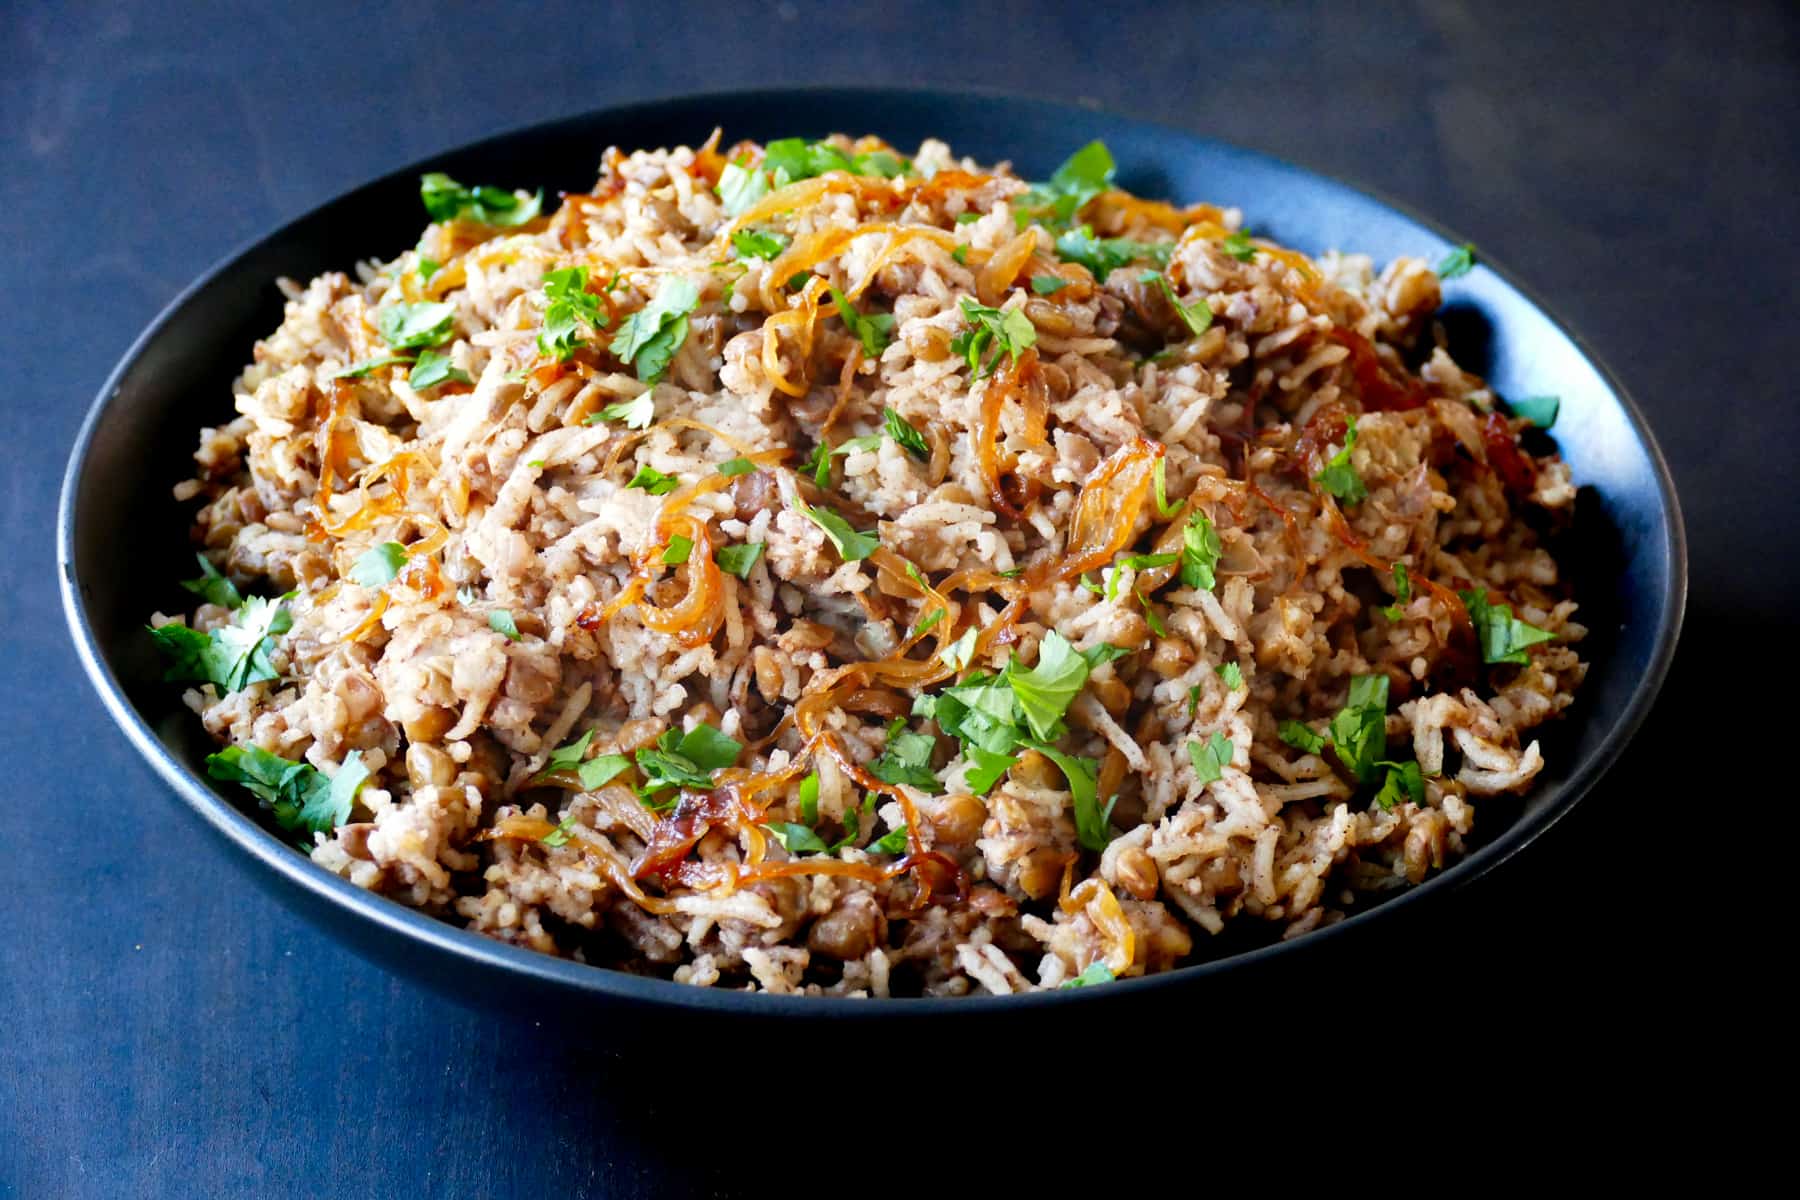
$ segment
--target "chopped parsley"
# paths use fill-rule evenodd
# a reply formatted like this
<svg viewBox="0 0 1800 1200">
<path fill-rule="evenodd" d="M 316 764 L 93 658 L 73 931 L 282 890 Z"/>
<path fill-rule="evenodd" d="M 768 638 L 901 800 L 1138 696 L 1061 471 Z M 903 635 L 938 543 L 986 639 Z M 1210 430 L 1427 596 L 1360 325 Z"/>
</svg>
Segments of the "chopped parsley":
<svg viewBox="0 0 1800 1200">
<path fill-rule="evenodd" d="M 790 240 L 787 236 L 778 232 L 747 229 L 734 231 L 731 241 L 739 259 L 754 259 L 771 260 L 778 256 L 789 244 Z"/>
<path fill-rule="evenodd" d="M 255 682 L 278 678 L 269 656 L 275 640 L 292 628 L 292 617 L 284 603 L 293 593 L 273 601 L 257 597 L 242 601 L 231 623 L 203 633 L 183 624 L 168 624 L 150 631 L 162 652 L 172 660 L 164 680 L 213 683 L 221 695 L 236 692 Z"/>
<path fill-rule="evenodd" d="M 890 406 L 883 410 L 884 425 L 887 436 L 893 440 L 903 449 L 922 461 L 929 460 L 931 451 L 928 444 L 920 431 Z"/>
<path fill-rule="evenodd" d="M 487 617 L 488 627 L 513 642 L 523 641 L 510 610 L 501 608 L 490 610 Z"/>
<path fill-rule="evenodd" d="M 814 830 L 807 825 L 790 822 L 769 822 L 761 827 L 768 831 L 789 854 L 816 853 L 828 853 L 830 849 Z"/>
<path fill-rule="evenodd" d="M 1021 229 L 1035 220 L 1054 225 L 1070 222 L 1087 203 L 1110 187 L 1116 170 L 1116 162 L 1103 142 L 1095 140 L 1075 151 L 1056 170 L 1047 182 L 1032 185 L 1016 204 L 1015 222 Z"/>
<path fill-rule="evenodd" d="M 879 536 L 875 531 L 861 533 L 854 530 L 846 519 L 830 508 L 800 505 L 798 510 L 821 529 L 845 561 L 858 561 L 868 558 L 879 546 Z"/>
<path fill-rule="evenodd" d="M 437 345 L 451 337 L 455 309 L 452 304 L 438 302 L 398 303 L 384 307 L 378 312 L 377 325 L 383 340 L 394 350 L 414 349 Z"/>
<path fill-rule="evenodd" d="M 956 215 L 954 220 L 956 224 L 961 225 L 971 224 L 980 220 L 984 214 L 980 212 L 970 211 L 966 211 Z"/>
<path fill-rule="evenodd" d="M 916 638 L 922 636 L 936 626 L 945 616 L 946 610 L 939 606 L 917 622 L 911 630 L 910 636 Z"/>
<path fill-rule="evenodd" d="M 887 783 L 911 785 L 934 795 L 944 790 L 930 765 L 937 743 L 932 735 L 905 731 L 903 719 L 897 718 L 888 728 L 886 745 L 881 754 L 868 764 L 869 773 Z"/>
<path fill-rule="evenodd" d="M 1441 280 L 1448 280 L 1467 275 L 1472 269 L 1476 262 L 1475 248 L 1472 243 L 1465 243 L 1447 254 L 1439 263 L 1436 272 Z"/>
<path fill-rule="evenodd" d="M 655 409 L 653 393 L 647 389 L 634 398 L 609 405 L 587 418 L 584 424 L 591 425 L 604 420 L 623 420 L 629 429 L 646 429 L 654 419 Z"/>
<path fill-rule="evenodd" d="M 408 364 L 413 361 L 410 357 L 402 355 L 389 355 L 363 361 L 333 372 L 332 379 L 364 377 L 377 368 L 390 365 Z"/>
<path fill-rule="evenodd" d="M 329 777 L 309 764 L 285 759 L 255 746 L 243 747 L 233 745 L 205 759 L 208 775 L 217 780 L 241 784 L 269 806 L 279 825 L 290 833 L 329 833 L 348 821 L 354 799 L 370 778 L 370 771 L 362 764 L 360 751 L 351 751 L 335 774 Z"/>
<path fill-rule="evenodd" d="M 1385 674 L 1353 676 L 1350 682 L 1346 704 L 1333 717 L 1327 728 L 1329 739 L 1338 758 L 1362 783 L 1371 781 L 1386 750 L 1386 712 L 1390 682 Z"/>
<path fill-rule="evenodd" d="M 1173 249 L 1173 243 L 1147 243 L 1125 238 L 1096 238 L 1088 226 L 1059 235 L 1055 243 L 1056 252 L 1064 260 L 1085 266 L 1096 280 L 1104 281 L 1112 271 L 1140 261 L 1148 261 L 1161 268 L 1168 263 Z"/>
<path fill-rule="evenodd" d="M 1540 395 L 1515 398 L 1507 404 L 1512 414 L 1528 421 L 1539 429 L 1548 430 L 1554 426 L 1560 412 L 1560 397 L 1553 395 Z"/>
<path fill-rule="evenodd" d="M 1167 629 L 1159 614 L 1150 600 L 1141 592 L 1135 592 L 1136 597 L 1144 611 L 1144 619 L 1152 634 L 1158 637 L 1167 637 Z"/>
<path fill-rule="evenodd" d="M 1206 742 L 1188 741 L 1187 748 L 1198 781 L 1204 785 L 1222 779 L 1223 769 L 1231 764 L 1234 752 L 1233 743 L 1221 732 L 1215 731 Z"/>
<path fill-rule="evenodd" d="M 1321 754 L 1328 743 L 1327 739 L 1303 723 L 1290 719 L 1282 722 L 1279 728 L 1279 737 L 1285 743 L 1310 754 Z"/>
<path fill-rule="evenodd" d="M 1051 629 L 1040 643 L 1038 664 L 1030 668 L 1021 668 L 1016 658 L 1008 664 L 1004 677 L 1011 689 L 1018 708 L 1034 736 L 1041 740 L 1048 740 L 1061 735 L 1061 718 L 1087 681 L 1091 665 L 1089 660 L 1059 633 Z"/>
<path fill-rule="evenodd" d="M 1147 270 L 1139 275 L 1139 282 L 1156 284 L 1193 335 L 1198 336 L 1204 333 L 1211 324 L 1213 315 L 1206 299 L 1202 298 L 1190 304 L 1184 304 L 1178 297 L 1166 276 L 1160 272 Z"/>
<path fill-rule="evenodd" d="M 1221 247 L 1226 254 L 1240 262 L 1247 263 L 1253 260 L 1255 251 L 1246 232 L 1240 230 L 1232 232 L 1220 241 Z"/>
<path fill-rule="evenodd" d="M 959 243 L 953 250 L 951 256 L 953 260 L 959 265 L 967 265 L 968 255 L 971 248 L 969 244 L 965 243 Z"/>
<path fill-rule="evenodd" d="M 1096 961 L 1092 963 L 1078 975 L 1063 982 L 1059 987 L 1065 989 L 1085 987 L 1114 982 L 1116 977 L 1110 968 L 1103 962 Z"/>
<path fill-rule="evenodd" d="M 679 565 L 687 562 L 692 552 L 693 540 L 683 535 L 673 534 L 659 560 L 666 565 Z"/>
<path fill-rule="evenodd" d="M 978 745 L 971 744 L 964 747 L 964 756 L 971 765 L 965 774 L 965 786 L 977 794 L 987 794 L 1020 759 L 1016 755 L 996 753 Z"/>
<path fill-rule="evenodd" d="M 1348 504 L 1358 503 L 1368 496 L 1366 485 L 1352 464 L 1351 456 L 1358 439 L 1356 417 L 1350 417 L 1347 422 L 1342 447 L 1313 478 L 1323 490 Z"/>
<path fill-rule="evenodd" d="M 595 732 L 590 729 L 576 740 L 555 749 L 543 769 L 533 780 L 537 781 L 560 772 L 572 772 L 579 776 L 583 791 L 592 791 L 611 781 L 631 767 L 631 761 L 623 754 L 600 755 L 590 760 L 584 757 Z"/>
<path fill-rule="evenodd" d="M 832 286 L 829 291 L 838 314 L 852 334 L 860 338 L 865 354 L 872 359 L 878 357 L 891 341 L 896 318 L 890 313 L 872 313 L 866 316 L 860 315 L 840 290 Z"/>
<path fill-rule="evenodd" d="M 500 227 L 516 227 L 540 215 L 542 191 L 527 199 L 521 199 L 515 192 L 492 186 L 465 187 L 446 174 L 434 172 L 420 176 L 420 198 L 433 222 L 442 222 L 464 217 L 483 224 Z"/>
<path fill-rule="evenodd" d="M 347 576 L 354 582 L 366 588 L 378 588 L 393 580 L 407 560 L 408 553 L 405 547 L 398 542 L 388 541 L 374 547 L 360 555 L 351 566 Z"/>
<path fill-rule="evenodd" d="M 1098 762 L 1091 758 L 1066 754 L 1044 743 L 1027 743 L 1034 749 L 1048 758 L 1063 771 L 1069 786 L 1078 842 L 1089 850 L 1103 851 L 1111 840 L 1110 817 L 1117 800 L 1116 795 L 1102 805 L 1098 798 Z"/>
<path fill-rule="evenodd" d="M 234 584 L 217 570 L 209 558 L 199 552 L 195 554 L 203 574 L 195 579 L 183 581 L 181 587 L 200 597 L 206 602 L 234 610 L 242 606 L 243 600 Z"/>
<path fill-rule="evenodd" d="M 552 847 L 560 847 L 567 844 L 570 839 L 577 820 L 575 816 L 569 816 L 563 820 L 549 833 L 539 839 L 540 844 Z"/>
<path fill-rule="evenodd" d="M 1183 529 L 1183 545 L 1179 578 L 1183 587 L 1196 590 L 1210 591 L 1216 588 L 1217 580 L 1215 568 L 1222 553 L 1222 544 L 1214 523 L 1203 513 L 1196 511 L 1190 517 Z"/>
<path fill-rule="evenodd" d="M 943 654 L 943 661 L 954 670 L 963 671 L 972 661 L 976 648 L 979 632 L 976 628 L 970 626 Z"/>
<path fill-rule="evenodd" d="M 1234 691 L 1244 687 L 1244 680 L 1240 664 L 1234 661 L 1221 664 L 1215 667 L 1215 671 L 1220 677 L 1228 689 Z"/>
<path fill-rule="evenodd" d="M 424 390 L 447 382 L 470 384 L 472 380 L 467 372 L 453 366 L 449 355 L 432 349 L 422 349 L 409 374 L 408 383 L 416 390 Z"/>
<path fill-rule="evenodd" d="M 1050 296 L 1069 286 L 1069 281 L 1055 275 L 1038 275 L 1032 277 L 1030 281 L 1031 288 L 1034 293 L 1041 296 Z"/>
<path fill-rule="evenodd" d="M 881 838 L 865 847 L 866 852 L 891 855 L 898 854 L 907 848 L 908 832 L 905 823 L 901 825 L 889 831 Z"/>
<path fill-rule="evenodd" d="M 716 189 L 727 215 L 734 217 L 741 215 L 765 196 L 768 190 L 768 181 L 764 171 L 749 166 L 746 161 L 728 163 L 722 170 Z"/>
<path fill-rule="evenodd" d="M 1399 621 L 1403 607 L 1411 600 L 1410 578 L 1405 563 L 1395 562 L 1392 566 L 1392 574 L 1395 587 L 1395 599 L 1393 603 L 1378 610 L 1390 621 Z"/>
<path fill-rule="evenodd" d="M 1515 617 L 1511 606 L 1506 604 L 1490 604 L 1483 590 L 1458 591 L 1473 624 L 1485 663 L 1526 665 L 1531 660 L 1527 652 L 1528 647 L 1555 640 L 1555 634 L 1529 624 Z"/>
<path fill-rule="evenodd" d="M 1166 456 L 1158 456 L 1153 467 L 1153 482 L 1155 503 L 1159 517 L 1166 519 L 1176 513 L 1180 507 L 1180 503 L 1170 504 L 1166 495 Z"/>
<path fill-rule="evenodd" d="M 965 297 L 959 304 L 968 324 L 952 339 L 952 350 L 966 358 L 974 378 L 979 379 L 992 371 L 1004 353 L 1016 364 L 1023 350 L 1035 345 L 1037 331 L 1021 309 L 1001 309 L 979 304 Z"/>
<path fill-rule="evenodd" d="M 544 309 L 543 324 L 537 338 L 539 351 L 559 361 L 567 361 L 577 348 L 585 344 L 581 336 L 583 324 L 598 330 L 611 324 L 599 296 L 586 290 L 589 274 L 585 265 L 546 272 L 543 278 Z"/>
<path fill-rule="evenodd" d="M 632 364 L 640 380 L 653 385 L 662 378 L 675 354 L 686 339 L 688 332 L 688 316 L 699 303 L 699 292 L 693 282 L 680 275 L 665 276 L 656 295 L 649 303 L 622 321 L 610 347 L 611 353 L 620 360 Z"/>
<path fill-rule="evenodd" d="M 716 564 L 723 570 L 741 579 L 747 579 L 751 570 L 764 552 L 765 544 L 760 542 L 723 546 L 715 550 L 713 557 Z"/>
<path fill-rule="evenodd" d="M 809 826 L 816 825 L 819 819 L 818 798 L 820 787 L 820 778 L 816 772 L 811 772 L 801 782 L 798 789 L 798 800 L 802 821 Z"/>
<path fill-rule="evenodd" d="M 751 473 L 758 469 L 753 461 L 745 457 L 736 457 L 718 465 L 717 471 L 720 475 L 729 476 L 736 476 Z"/>
<path fill-rule="evenodd" d="M 664 473 L 648 465 L 642 465 L 628 483 L 627 488 L 639 488 L 653 495 L 664 495 L 677 489 L 681 485 L 678 477 Z"/>
<path fill-rule="evenodd" d="M 1416 806 L 1423 807 L 1425 803 L 1425 791 L 1421 767 L 1417 761 L 1398 762 L 1384 761 L 1376 765 L 1387 768 L 1387 773 L 1382 786 L 1375 797 L 1375 802 L 1384 809 L 1391 809 L 1395 804 L 1410 799 Z"/>
<path fill-rule="evenodd" d="M 635 755 L 638 768 L 645 781 L 639 795 L 646 800 L 657 793 L 673 788 L 711 788 L 713 771 L 734 765 L 743 745 L 703 721 L 685 733 L 677 729 L 667 730 L 652 747 L 640 748 Z"/>
</svg>

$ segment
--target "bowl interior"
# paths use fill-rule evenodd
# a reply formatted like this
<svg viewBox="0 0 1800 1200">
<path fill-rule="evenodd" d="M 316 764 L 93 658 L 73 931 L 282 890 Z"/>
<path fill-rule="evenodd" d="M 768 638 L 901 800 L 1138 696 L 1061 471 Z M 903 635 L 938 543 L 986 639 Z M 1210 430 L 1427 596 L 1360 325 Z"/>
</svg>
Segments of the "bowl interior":
<svg viewBox="0 0 1800 1200">
<path fill-rule="evenodd" d="M 983 161 L 1010 160 L 1025 177 L 1043 177 L 1070 151 L 1091 138 L 1104 138 L 1120 164 L 1120 183 L 1144 195 L 1240 206 L 1253 231 L 1314 254 L 1337 246 L 1384 261 L 1405 253 L 1436 261 L 1455 241 L 1422 221 L 1337 182 L 1260 155 L 1174 130 L 1067 106 L 1011 98 L 842 89 L 694 97 L 566 119 L 434 157 L 358 189 L 286 226 L 219 266 L 177 299 L 135 346 L 102 391 L 70 461 L 58 538 L 66 602 L 78 649 L 115 717 L 163 775 L 220 830 L 317 901 L 469 963 L 582 991 L 744 1008 L 744 1000 L 537 957 L 441 924 L 360 891 L 314 868 L 257 825 L 242 797 L 213 790 L 201 762 L 214 747 L 169 684 L 143 627 L 152 609 L 175 611 L 189 601 L 176 582 L 195 573 L 187 535 L 191 507 L 175 503 L 170 488 L 186 476 L 198 428 L 231 418 L 230 385 L 259 337 L 275 329 L 283 313 L 276 277 L 306 278 L 410 247 L 424 223 L 416 185 L 421 169 L 444 170 L 465 181 L 570 191 L 590 188 L 604 148 L 698 144 L 719 124 L 726 139 L 875 132 L 905 149 L 933 136 Z M 1582 489 L 1576 524 L 1560 548 L 1591 633 L 1585 654 L 1593 661 L 1573 715 L 1547 735 L 1548 768 L 1523 802 L 1485 805 L 1476 853 L 1426 885 L 1401 894 L 1404 903 L 1481 872 L 1531 838 L 1578 797 L 1611 759 L 1642 715 L 1673 649 L 1685 582 L 1679 518 L 1666 471 L 1642 422 L 1608 374 L 1544 310 L 1490 265 L 1446 285 L 1445 323 L 1460 363 L 1487 377 L 1502 396 L 1556 394 L 1563 400 L 1554 436 Z M 1170 981 L 1246 957 L 1241 952 L 1126 987 Z"/>
</svg>

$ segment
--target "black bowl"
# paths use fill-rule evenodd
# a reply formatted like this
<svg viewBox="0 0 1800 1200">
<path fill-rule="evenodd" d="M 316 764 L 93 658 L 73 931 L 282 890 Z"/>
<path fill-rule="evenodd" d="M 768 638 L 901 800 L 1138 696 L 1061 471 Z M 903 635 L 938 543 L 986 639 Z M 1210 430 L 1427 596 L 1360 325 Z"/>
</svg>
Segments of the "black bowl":
<svg viewBox="0 0 1800 1200">
<path fill-rule="evenodd" d="M 1489 378 L 1501 395 L 1560 394 L 1563 404 L 1554 435 L 1583 490 L 1574 532 L 1561 549 L 1592 635 L 1584 650 L 1593 663 L 1571 718 L 1549 734 L 1549 766 L 1524 801 L 1483 805 L 1480 845 L 1452 868 L 1340 923 L 1288 943 L 1223 942 L 1217 958 L 1162 975 L 1062 993 L 887 1002 L 769 996 L 700 989 L 551 958 L 487 939 L 366 892 L 314 866 L 270 832 L 243 796 L 214 787 L 201 766 L 213 746 L 162 673 L 143 627 L 149 611 L 187 603 L 175 582 L 193 569 L 186 508 L 171 500 L 170 487 L 185 475 L 197 428 L 230 418 L 229 385 L 256 340 L 280 323 L 279 275 L 301 279 L 410 246 L 423 224 L 416 179 L 423 170 L 444 170 L 465 181 L 577 191 L 591 186 L 603 148 L 696 144 L 720 124 L 730 138 L 875 132 L 904 147 L 933 135 L 984 161 L 1009 160 L 1027 177 L 1043 177 L 1075 146 L 1103 137 L 1120 163 L 1120 183 L 1143 195 L 1241 205 L 1254 231 L 1312 253 L 1339 246 L 1384 260 L 1403 253 L 1435 259 L 1461 240 L 1344 185 L 1261 155 L 1163 127 L 1048 102 L 979 94 L 833 89 L 722 94 L 655 102 L 558 120 L 436 156 L 361 187 L 265 237 L 208 272 L 166 308 L 108 379 L 79 435 L 66 472 L 57 534 L 64 602 L 78 654 L 118 725 L 187 804 L 236 847 L 251 875 L 372 958 L 470 1001 L 541 1013 L 601 1001 L 646 1012 L 820 1017 L 1019 1013 L 1178 995 L 1196 983 L 1276 960 L 1303 968 L 1308 954 L 1479 877 L 1532 840 L 1569 809 L 1612 763 L 1649 708 L 1674 651 L 1686 592 L 1683 532 L 1670 477 L 1641 415 L 1615 380 L 1575 338 L 1489 261 L 1446 286 L 1446 320 L 1459 361 Z"/>
</svg>

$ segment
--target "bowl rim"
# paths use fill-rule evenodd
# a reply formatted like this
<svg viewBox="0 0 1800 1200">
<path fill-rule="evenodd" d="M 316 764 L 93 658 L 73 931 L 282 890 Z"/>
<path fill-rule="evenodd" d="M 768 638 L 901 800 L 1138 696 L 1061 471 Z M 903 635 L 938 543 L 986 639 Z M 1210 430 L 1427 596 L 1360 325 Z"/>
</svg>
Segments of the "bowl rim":
<svg viewBox="0 0 1800 1200">
<path fill-rule="evenodd" d="M 1297 949 L 1335 944 L 1381 917 L 1410 912 L 1424 899 L 1466 887 L 1494 871 L 1560 820 L 1612 766 L 1647 716 L 1668 673 L 1685 615 L 1688 573 L 1686 537 L 1679 502 L 1665 457 L 1642 412 L 1614 371 L 1558 314 L 1484 251 L 1480 263 L 1539 312 L 1588 362 L 1611 391 L 1651 466 L 1664 519 L 1659 530 L 1669 568 L 1648 662 L 1624 706 L 1592 755 L 1577 764 L 1549 804 L 1520 816 L 1464 858 L 1388 899 L 1305 935 L 1098 988 L 1057 989 L 1023 994 L 896 998 L 773 995 L 688 985 L 552 956 L 501 942 L 363 889 L 300 856 L 176 759 L 135 708 L 105 659 L 85 609 L 75 565 L 78 492 L 96 433 L 119 396 L 121 384 L 148 348 L 200 292 L 257 250 L 281 240 L 295 224 L 365 188 L 433 168 L 443 160 L 565 125 L 631 121 L 677 106 L 803 101 L 820 106 L 839 98 L 873 115 L 884 100 L 975 105 L 1002 104 L 1047 115 L 1076 113 L 1177 138 L 1197 148 L 1226 153 L 1333 184 L 1386 208 L 1454 246 L 1461 241 L 1436 222 L 1373 188 L 1299 163 L 1166 123 L 1004 89 L 819 85 L 674 93 L 531 122 L 450 147 L 362 180 L 232 248 L 164 305 L 108 374 L 76 435 L 63 476 L 56 523 L 58 581 L 64 613 L 77 656 L 113 721 L 166 784 L 220 836 L 289 886 L 386 935 L 404 939 L 456 965 L 525 978 L 562 992 L 670 1009 L 754 1017 L 918 1017 L 1060 1008 L 1149 995 L 1289 959 Z M 359 945 L 355 950 L 393 975 L 403 970 Z M 292 908 L 299 899 L 283 891 L 282 902 Z"/>
</svg>

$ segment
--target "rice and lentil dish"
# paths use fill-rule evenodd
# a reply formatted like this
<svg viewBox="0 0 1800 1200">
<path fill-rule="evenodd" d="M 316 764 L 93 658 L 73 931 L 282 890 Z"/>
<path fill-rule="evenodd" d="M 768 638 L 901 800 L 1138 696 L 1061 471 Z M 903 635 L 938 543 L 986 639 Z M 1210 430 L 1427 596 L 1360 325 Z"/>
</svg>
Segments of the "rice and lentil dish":
<svg viewBox="0 0 1800 1200">
<path fill-rule="evenodd" d="M 1117 190 L 1105 146 L 1085 146 L 1040 184 L 925 142 L 910 159 L 875 138 L 718 145 L 605 156 L 598 185 L 548 211 L 541 196 L 425 176 L 428 227 L 414 251 L 285 289 L 286 315 L 235 385 L 236 419 L 201 433 L 195 478 L 198 608 L 152 625 L 191 706 L 222 746 L 209 771 L 247 788 L 315 863 L 380 894 L 534 950 L 698 985 L 852 995 L 1002 993 L 1099 983 L 1193 962 L 1234 922 L 1291 937 L 1341 918 L 1360 897 L 1415 883 L 1462 852 L 1480 799 L 1524 791 L 1544 764 L 1531 730 L 1567 707 L 1584 671 L 1572 604 L 1542 538 L 1571 514 L 1575 491 L 1559 458 L 1520 447 L 1521 431 L 1554 418 L 1549 397 L 1501 402 L 1442 348 L 1439 279 L 1469 269 L 1466 247 L 1439 266 L 1332 253 L 1315 260 L 1247 233 L 1237 210 L 1172 206 Z"/>
</svg>

